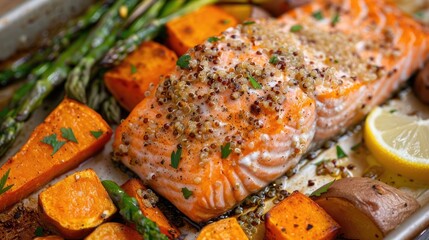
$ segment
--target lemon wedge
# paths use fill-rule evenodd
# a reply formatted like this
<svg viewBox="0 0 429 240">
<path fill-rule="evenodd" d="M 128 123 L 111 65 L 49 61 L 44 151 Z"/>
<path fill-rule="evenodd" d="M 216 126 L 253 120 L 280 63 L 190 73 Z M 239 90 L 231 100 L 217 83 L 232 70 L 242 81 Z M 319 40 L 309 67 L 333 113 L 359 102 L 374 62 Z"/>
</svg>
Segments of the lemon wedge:
<svg viewBox="0 0 429 240">
<path fill-rule="evenodd" d="M 383 108 L 377 107 L 369 114 L 366 120 L 364 130 L 364 136 L 365 142 L 369 150 L 382 165 L 392 171 L 413 179 L 429 182 L 429 120 L 423 120 L 415 116 L 409 116 Z"/>
</svg>

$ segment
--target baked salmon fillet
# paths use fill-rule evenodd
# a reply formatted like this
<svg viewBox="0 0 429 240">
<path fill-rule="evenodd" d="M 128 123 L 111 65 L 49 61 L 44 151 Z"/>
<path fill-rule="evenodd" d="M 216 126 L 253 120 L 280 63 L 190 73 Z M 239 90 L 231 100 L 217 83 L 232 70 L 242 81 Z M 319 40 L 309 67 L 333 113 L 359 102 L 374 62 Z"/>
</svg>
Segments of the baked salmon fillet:
<svg viewBox="0 0 429 240">
<path fill-rule="evenodd" d="M 278 19 L 244 23 L 234 28 L 230 28 L 219 36 L 194 47 L 179 59 L 177 69 L 169 75 L 164 77 L 156 89 L 137 106 L 115 131 L 113 159 L 121 161 L 152 188 L 171 202 L 188 217 L 197 222 L 206 221 L 229 210 L 250 194 L 256 192 L 292 168 L 312 147 L 337 135 L 363 119 L 370 109 L 386 100 L 417 69 L 422 65 L 428 53 L 429 35 L 422 26 L 386 2 L 379 0 L 333 0 L 329 1 L 317 1 L 287 13 Z"/>
</svg>

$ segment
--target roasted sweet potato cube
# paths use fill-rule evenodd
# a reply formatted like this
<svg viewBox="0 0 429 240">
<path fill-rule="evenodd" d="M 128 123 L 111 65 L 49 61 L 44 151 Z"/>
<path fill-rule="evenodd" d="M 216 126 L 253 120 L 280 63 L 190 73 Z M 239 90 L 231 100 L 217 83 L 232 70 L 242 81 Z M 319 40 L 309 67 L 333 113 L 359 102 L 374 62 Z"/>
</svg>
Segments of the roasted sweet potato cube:
<svg viewBox="0 0 429 240">
<path fill-rule="evenodd" d="M 334 239 L 338 232 L 340 227 L 324 210 L 313 201 L 305 195 L 295 191 L 288 197 L 270 210 L 265 217 L 266 234 L 265 236 L 267 240 L 286 239 L 302 239 L 323 240 Z"/>
<path fill-rule="evenodd" d="M 168 36 L 167 40 L 169 47 L 175 51 L 178 55 L 182 55 L 190 48 L 201 43 L 211 37 L 218 35 L 228 28 L 236 25 L 237 23 L 236 19 L 220 8 L 212 5 L 202 7 L 198 10 L 178 18 L 167 23 L 167 32 Z"/>
<path fill-rule="evenodd" d="M 77 172 L 69 176 L 43 191 L 39 195 L 39 208 L 42 215 L 42 220 L 49 226 L 53 228 L 52 230 L 59 233 L 66 238 L 79 239 L 87 235 L 95 228 L 107 220 L 116 212 L 116 208 L 95 172 L 91 168 L 83 171 Z"/>
<path fill-rule="evenodd" d="M 202 229 L 197 239 L 198 240 L 247 240 L 248 238 L 236 219 L 232 217 L 217 221 L 206 226 Z"/>
<path fill-rule="evenodd" d="M 107 87 L 112 94 L 124 108 L 130 111 L 151 91 L 154 90 L 159 82 L 161 76 L 168 74 L 175 69 L 177 58 L 175 53 L 157 42 L 149 41 L 142 44 L 118 66 L 108 71 L 104 76 L 104 80 Z"/>
<path fill-rule="evenodd" d="M 85 240 L 135 240 L 142 239 L 142 237 L 138 232 L 131 228 L 122 224 L 113 222 L 108 222 L 110 223 L 105 223 L 96 228 L 92 233 L 85 238 Z"/>
<path fill-rule="evenodd" d="M 136 198 L 143 215 L 155 222 L 158 226 L 161 232 L 166 235 L 171 239 L 179 238 L 180 232 L 175 226 L 170 224 L 168 220 L 158 207 L 152 205 L 150 198 L 154 196 L 154 193 L 147 189 L 140 180 L 136 179 L 131 179 L 122 185 L 123 190 L 132 197 Z"/>
<path fill-rule="evenodd" d="M 76 167 L 85 160 L 100 150 L 110 138 L 112 134 L 112 130 L 99 114 L 87 106 L 73 100 L 66 98 L 58 105 L 44 121 L 32 133 L 27 141 L 16 154 L 7 161 L 4 165 L 0 167 L 0 176 L 4 176 L 9 171 L 8 178 L 6 182 L 6 186 L 12 186 L 9 190 L 0 195 L 0 212 L 11 206 L 46 184 L 56 177 Z M 69 141 L 62 136 L 63 129 L 73 132 L 77 142 Z M 50 138 L 50 142 L 45 140 Z"/>
</svg>

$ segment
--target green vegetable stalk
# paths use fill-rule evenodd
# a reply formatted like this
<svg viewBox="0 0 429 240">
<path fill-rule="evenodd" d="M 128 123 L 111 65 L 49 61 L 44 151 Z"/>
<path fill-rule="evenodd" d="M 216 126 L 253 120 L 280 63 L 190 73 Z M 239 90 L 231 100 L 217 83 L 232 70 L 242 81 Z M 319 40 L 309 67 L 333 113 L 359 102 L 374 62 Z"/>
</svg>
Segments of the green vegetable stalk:
<svg viewBox="0 0 429 240">
<path fill-rule="evenodd" d="M 6 86 L 14 80 L 26 77 L 36 65 L 42 62 L 52 60 L 56 58 L 64 48 L 68 47 L 73 41 L 75 39 L 81 35 L 84 30 L 95 24 L 108 9 L 108 4 L 98 2 L 93 5 L 87 10 L 85 14 L 71 22 L 66 29 L 62 31 L 56 36 L 45 46 L 39 51 L 19 59 L 12 63 L 10 67 L 1 71 L 0 72 L 0 86 Z"/>
<path fill-rule="evenodd" d="M 86 88 L 89 83 L 92 70 L 94 66 L 114 44 L 116 40 L 116 36 L 124 25 L 126 20 L 126 16 L 121 16 L 119 9 L 121 8 L 125 8 L 131 11 L 135 8 L 140 1 L 138 0 L 118 0 L 100 21 L 94 29 L 90 33 L 88 37 L 77 52 L 73 57 L 72 61 L 77 64 L 70 73 L 67 80 L 65 88 L 67 96 L 87 104 Z"/>
<path fill-rule="evenodd" d="M 168 237 L 160 232 L 159 228 L 156 223 L 149 219 L 145 217 L 139 208 L 138 204 L 136 199 L 130 196 L 114 182 L 109 180 L 105 180 L 101 182 L 107 191 L 109 195 L 120 210 L 119 213 L 128 221 L 135 224 L 138 232 L 142 235 L 144 240 L 168 240 Z"/>
<path fill-rule="evenodd" d="M 30 82 L 14 94 L 15 100 L 11 100 L 17 104 L 7 111 L 0 126 L 0 156 L 2 156 L 12 144 L 21 130 L 25 122 L 31 114 L 44 100 L 53 90 L 57 86 L 65 80 L 70 69 L 68 62 L 69 57 L 79 48 L 87 35 L 82 35 L 79 39 L 72 44 L 69 48 L 60 55 L 58 59 L 53 62 L 48 69 L 45 70 L 39 79 Z M 21 99 L 25 97 L 25 101 Z"/>
<path fill-rule="evenodd" d="M 198 1 L 191 1 L 189 2 L 181 8 L 164 17 L 159 18 L 152 21 L 149 24 L 145 25 L 134 34 L 123 40 L 117 42 L 117 43 L 106 55 L 102 61 L 102 64 L 106 66 L 118 65 L 128 54 L 132 52 L 143 42 L 154 38 L 159 32 L 164 25 L 168 22 L 176 18 L 186 14 L 195 10 L 205 5 L 216 2 L 216 0 L 200 0 Z M 175 1 L 167 1 L 166 5 L 176 4 Z"/>
</svg>

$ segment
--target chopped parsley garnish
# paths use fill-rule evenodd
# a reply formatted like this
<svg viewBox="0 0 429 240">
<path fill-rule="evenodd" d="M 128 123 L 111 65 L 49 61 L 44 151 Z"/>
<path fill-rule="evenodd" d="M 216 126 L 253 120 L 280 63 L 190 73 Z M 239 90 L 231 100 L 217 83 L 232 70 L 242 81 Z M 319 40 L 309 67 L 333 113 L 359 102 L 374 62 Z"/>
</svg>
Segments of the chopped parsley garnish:
<svg viewBox="0 0 429 240">
<path fill-rule="evenodd" d="M 137 73 L 137 67 L 135 65 L 131 64 L 131 74 L 133 74 Z"/>
<path fill-rule="evenodd" d="M 0 119 L 4 118 L 8 113 L 9 112 L 9 108 L 8 107 L 4 107 L 0 112 Z"/>
<path fill-rule="evenodd" d="M 317 11 L 312 14 L 313 18 L 315 18 L 315 19 L 320 21 L 321 20 L 324 18 L 322 11 Z"/>
<path fill-rule="evenodd" d="M 99 130 L 100 131 L 90 131 L 90 132 L 97 140 L 103 133 L 103 131 Z"/>
<path fill-rule="evenodd" d="M 209 37 L 208 40 L 208 42 L 212 43 L 215 42 L 216 42 L 220 39 L 217 37 Z"/>
<path fill-rule="evenodd" d="M 388 112 L 392 114 L 398 111 L 395 109 L 393 109 Z"/>
<path fill-rule="evenodd" d="M 70 128 L 61 128 L 62 137 L 68 140 L 73 142 L 78 143 L 78 142 L 74 134 L 72 129 Z"/>
<path fill-rule="evenodd" d="M 4 193 L 14 186 L 13 184 L 11 185 L 9 185 L 5 187 L 10 171 L 10 167 L 2 177 L 0 180 L 0 195 Z"/>
<path fill-rule="evenodd" d="M 57 136 L 55 133 L 44 138 L 41 142 L 45 143 L 52 146 L 53 148 L 53 153 L 52 151 L 51 156 L 55 154 L 66 142 L 67 141 L 61 141 L 57 140 Z"/>
<path fill-rule="evenodd" d="M 255 24 L 255 21 L 247 21 L 243 22 L 243 25 L 250 25 Z"/>
<path fill-rule="evenodd" d="M 186 54 L 184 55 L 183 55 L 177 60 L 176 65 L 182 68 L 182 69 L 186 68 L 185 69 L 189 68 L 189 63 L 191 59 L 191 56 L 187 54 Z"/>
<path fill-rule="evenodd" d="M 269 59 L 269 63 L 273 64 L 277 64 L 279 61 L 278 57 L 275 55 L 274 55 Z"/>
<path fill-rule="evenodd" d="M 44 233 L 44 229 L 41 227 L 39 226 L 35 229 L 34 234 L 36 237 L 42 237 Z"/>
<path fill-rule="evenodd" d="M 340 159 L 348 156 L 338 144 L 336 147 L 337 157 L 337 159 Z"/>
<path fill-rule="evenodd" d="M 182 152 L 182 148 L 178 148 L 177 151 L 173 151 L 171 154 L 171 166 L 176 169 L 177 169 L 180 161 Z"/>
<path fill-rule="evenodd" d="M 184 198 L 187 199 L 192 196 L 193 192 L 187 188 L 185 187 L 181 189 L 183 194 Z"/>
<path fill-rule="evenodd" d="M 424 17 L 424 12 L 423 11 L 419 11 L 415 13 L 414 16 L 415 18 L 419 19 L 423 19 Z"/>
<path fill-rule="evenodd" d="M 362 143 L 363 142 L 360 142 L 351 147 L 352 152 L 353 151 L 356 151 L 361 147 Z"/>
<path fill-rule="evenodd" d="M 340 18 L 340 17 L 339 13 L 336 13 L 332 19 L 331 23 L 334 27 L 338 22 L 339 24 Z"/>
<path fill-rule="evenodd" d="M 328 190 L 335 181 L 335 180 L 332 181 L 322 186 L 321 187 L 310 194 L 310 197 L 314 197 L 312 196 L 318 197 L 322 195 L 320 194 L 322 194 L 328 191 Z"/>
<path fill-rule="evenodd" d="M 221 146 L 221 158 L 224 159 L 228 157 L 232 151 L 230 148 L 230 144 L 229 142 L 227 143 L 223 146 Z"/>
<path fill-rule="evenodd" d="M 256 81 L 256 79 L 249 75 L 248 78 L 249 76 L 249 80 L 251 84 L 254 89 L 262 89 L 262 87 L 259 82 Z"/>
<path fill-rule="evenodd" d="M 220 21 L 222 22 L 220 23 L 224 24 L 225 24 L 225 25 L 230 23 L 230 20 L 229 19 L 225 19 Z"/>
<path fill-rule="evenodd" d="M 303 26 L 298 24 L 294 25 L 290 28 L 290 31 L 296 33 L 294 32 L 298 32 L 302 30 L 303 28 Z"/>
</svg>

